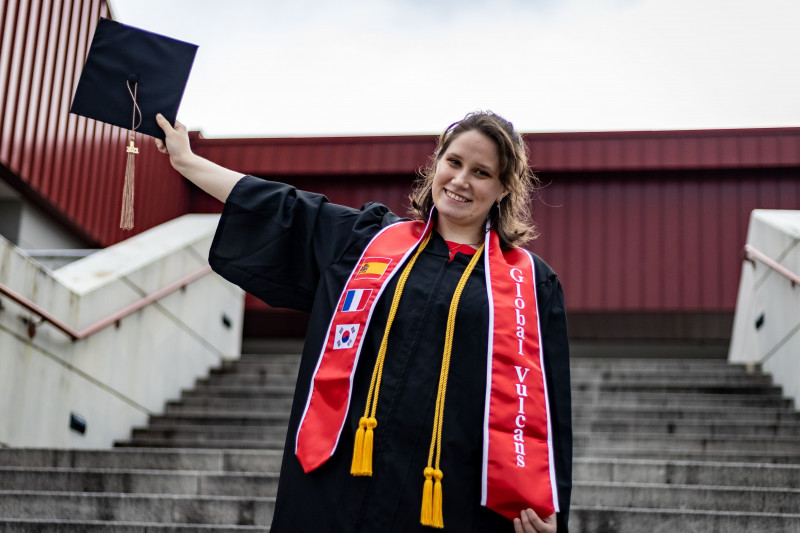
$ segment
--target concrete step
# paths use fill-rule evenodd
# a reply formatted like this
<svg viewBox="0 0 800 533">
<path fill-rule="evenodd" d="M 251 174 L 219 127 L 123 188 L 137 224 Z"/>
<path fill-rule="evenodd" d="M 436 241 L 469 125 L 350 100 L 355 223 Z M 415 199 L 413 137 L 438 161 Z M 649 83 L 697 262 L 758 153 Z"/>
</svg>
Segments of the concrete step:
<svg viewBox="0 0 800 533">
<path fill-rule="evenodd" d="M 572 383 L 576 386 L 585 384 L 611 382 L 646 382 L 677 382 L 687 384 L 697 384 L 714 385 L 718 384 L 743 385 L 771 385 L 773 381 L 770 375 L 712 371 L 706 372 L 681 373 L 651 372 L 627 372 L 605 371 L 592 374 L 587 374 L 580 372 L 571 374 Z"/>
<path fill-rule="evenodd" d="M 259 439 L 255 440 L 237 439 L 223 439 L 199 438 L 195 439 L 187 438 L 178 439 L 172 438 L 159 438 L 147 436 L 126 441 L 122 441 L 115 443 L 116 447 L 130 448 L 140 447 L 149 448 L 220 449 L 251 450 L 282 450 L 285 443 L 285 439 L 277 440 L 267 440 Z"/>
<path fill-rule="evenodd" d="M 599 507 L 615 506 L 619 507 L 640 508 L 690 509 L 697 510 L 782 513 L 794 513 L 800 510 L 800 489 L 761 487 L 736 487 L 705 485 L 690 485 L 595 481 L 575 481 L 573 485 L 572 500 L 576 505 Z"/>
<path fill-rule="evenodd" d="M 282 450 L 271 451 L 231 450 L 220 449 L 214 450 L 143 448 L 135 449 L 81 450 L 55 449 L 0 448 L 0 465 L 23 467 L 80 468 L 162 470 L 179 470 L 213 472 L 242 472 L 263 473 L 279 471 L 282 457 Z"/>
<path fill-rule="evenodd" d="M 177 401 L 171 401 L 167 403 L 164 411 L 165 415 L 174 414 L 203 412 L 207 411 L 224 413 L 225 412 L 239 412 L 243 411 L 260 412 L 267 412 L 271 410 L 286 412 L 290 411 L 292 403 L 292 397 L 258 399 L 206 397 L 198 397 L 196 398 L 187 398 Z"/>
<path fill-rule="evenodd" d="M 772 421 L 749 420 L 741 421 L 737 420 L 699 419 L 666 419 L 632 418 L 621 416 L 603 418 L 583 417 L 573 416 L 573 431 L 593 431 L 617 434 L 618 438 L 623 439 L 630 435 L 646 434 L 663 438 L 674 435 L 686 435 L 695 437 L 737 439 L 744 437 L 767 436 L 794 437 L 800 436 L 800 423 L 794 422 L 779 423 Z"/>
<path fill-rule="evenodd" d="M 571 369 L 639 369 L 657 372 L 674 370 L 697 371 L 713 369 L 719 369 L 724 370 L 728 369 L 747 370 L 747 366 L 742 364 L 730 364 L 726 359 L 659 358 L 637 357 L 627 358 L 618 358 L 612 357 L 594 358 L 572 357 L 570 361 Z M 756 372 L 760 371 L 760 366 L 756 364 L 753 368 Z"/>
<path fill-rule="evenodd" d="M 257 360 L 248 359 L 231 361 L 225 361 L 219 366 L 210 370 L 210 375 L 231 374 L 251 375 L 252 374 L 276 374 L 296 376 L 299 368 L 299 358 L 288 361 L 280 361 L 272 360 L 271 357 Z"/>
<path fill-rule="evenodd" d="M 689 373 L 693 376 L 716 377 L 721 375 L 748 376 L 758 379 L 769 378 L 758 369 L 750 371 L 743 365 L 733 365 L 723 361 L 698 360 L 694 361 L 680 360 L 656 360 L 649 363 L 638 360 L 592 360 L 576 358 L 572 360 L 571 373 L 573 378 L 583 379 L 585 377 L 602 377 L 606 379 L 613 376 L 625 376 L 633 379 L 654 375 L 684 377 Z M 227 361 L 210 372 L 211 377 L 223 374 L 246 375 L 283 375 L 296 376 L 299 365 L 299 358 L 284 359 L 277 361 L 271 356 L 256 356 L 244 355 L 241 360 Z"/>
<path fill-rule="evenodd" d="M 607 370 L 602 372 L 580 371 L 572 373 L 571 379 L 575 386 L 603 381 L 638 382 L 678 382 L 686 384 L 695 383 L 710 385 L 772 385 L 772 380 L 770 376 L 762 374 L 749 374 L 745 372 L 721 371 L 712 371 L 688 373 L 674 372 L 670 373 L 664 372 L 627 371 Z M 237 372 L 221 371 L 214 372 L 209 377 L 196 380 L 198 385 L 215 385 L 219 386 L 230 385 L 262 386 L 267 385 L 286 385 L 295 383 L 298 369 L 278 366 L 274 368 L 265 368 L 260 365 L 249 369 L 241 369 Z"/>
<path fill-rule="evenodd" d="M 167 427 L 149 426 L 145 428 L 134 428 L 132 435 L 134 441 L 153 439 L 196 440 L 210 441 L 217 440 L 240 441 L 252 440 L 284 442 L 287 428 L 283 426 L 270 426 L 264 427 L 252 426 L 244 427 L 232 425 L 228 426 L 216 425 L 205 425 L 191 426 L 181 426 Z"/>
<path fill-rule="evenodd" d="M 579 457 L 574 460 L 573 469 L 573 478 L 577 481 L 605 481 L 627 483 L 647 483 L 689 485 L 709 485 L 713 479 L 713 484 L 734 487 L 800 487 L 800 464 L 781 465 L 758 463 L 670 460 L 602 458 Z"/>
<path fill-rule="evenodd" d="M 221 425 L 248 427 L 254 426 L 263 427 L 280 427 L 284 428 L 288 425 L 289 417 L 289 412 L 262 412 L 255 410 L 247 412 L 242 411 L 220 412 L 216 411 L 200 412 L 184 412 L 180 414 L 151 416 L 149 422 L 150 428 L 159 428 L 192 425 L 192 426 Z"/>
<path fill-rule="evenodd" d="M 754 375 L 743 373 L 721 372 L 710 372 L 702 374 L 660 373 L 641 372 L 631 373 L 620 373 L 609 371 L 593 375 L 577 372 L 571 376 L 573 387 L 580 388 L 602 383 L 631 383 L 635 384 L 650 383 L 660 384 L 664 383 L 679 384 L 685 387 L 690 385 L 711 387 L 716 386 L 765 387 L 772 385 L 772 377 L 761 374 Z M 197 380 L 197 386 L 258 386 L 293 385 L 297 379 L 296 371 L 290 372 L 219 373 Z"/>
<path fill-rule="evenodd" d="M 750 531 L 764 533 L 800 533 L 800 514 L 792 514 L 721 511 L 699 511 L 691 509 L 634 509 L 622 507 L 590 507 L 577 505 L 570 508 L 570 530 L 579 533 L 608 533 L 679 532 L 684 533 Z"/>
<path fill-rule="evenodd" d="M 253 387 L 286 386 L 290 385 L 294 386 L 297 378 L 296 374 L 292 375 L 276 374 L 239 374 L 227 373 L 214 375 L 207 378 L 201 378 L 196 380 L 197 387 L 210 386 L 225 386 L 236 387 L 240 386 Z"/>
<path fill-rule="evenodd" d="M 700 376 L 737 375 L 762 376 L 765 374 L 759 369 L 750 370 L 743 366 L 724 363 L 684 365 L 679 366 L 673 365 L 660 365 L 650 366 L 639 364 L 635 361 L 627 362 L 623 364 L 603 364 L 587 365 L 573 360 L 571 367 L 571 377 L 582 379 L 592 377 L 599 377 L 606 379 L 616 376 L 627 377 L 635 379 L 642 376 L 651 375 L 688 376 L 686 375 Z"/>
<path fill-rule="evenodd" d="M 4 533 L 107 533 L 111 531 L 115 533 L 216 533 L 263 532 L 268 531 L 270 527 L 258 526 L 213 525 L 193 524 L 167 524 L 140 522 L 106 521 L 94 520 L 64 520 L 54 521 L 50 519 L 0 519 L 0 530 Z"/>
<path fill-rule="evenodd" d="M 0 490 L 131 493 L 140 494 L 173 494 L 219 496 L 276 496 L 278 473 L 238 473 L 149 470 L 95 469 L 18 467 L 0 467 Z"/>
<path fill-rule="evenodd" d="M 762 450 L 721 450 L 713 449 L 685 448 L 671 442 L 663 440 L 659 442 L 648 442 L 643 445 L 636 447 L 618 443 L 613 446 L 594 445 L 590 448 L 582 447 L 575 447 L 575 459 L 585 458 L 590 459 L 611 460 L 615 459 L 626 460 L 658 460 L 671 461 L 680 460 L 709 462 L 723 462 L 790 465 L 800 464 L 800 451 L 772 451 L 767 453 Z"/>
<path fill-rule="evenodd" d="M 660 392 L 675 394 L 693 393 L 714 394 L 755 395 L 772 395 L 779 396 L 783 393 L 780 387 L 766 384 L 730 383 L 710 383 L 700 380 L 671 381 L 658 378 L 647 380 L 628 381 L 622 380 L 610 380 L 593 383 L 573 383 L 573 389 L 580 392 L 596 390 L 600 393 L 617 392 L 643 392 L 647 393 Z"/>
<path fill-rule="evenodd" d="M 0 515 L 4 518 L 38 518 L 47 517 L 52 520 L 84 520 L 131 521 L 161 523 L 240 525 L 254 525 L 265 526 L 270 523 L 274 507 L 274 498 L 213 496 L 163 495 L 150 495 L 107 493 L 57 492 L 4 490 L 0 492 Z"/>
<path fill-rule="evenodd" d="M 577 418 L 572 422 L 576 436 L 587 433 L 613 435 L 617 441 L 644 438 L 652 440 L 670 438 L 701 439 L 711 441 L 728 440 L 736 442 L 764 442 L 768 437 L 775 444 L 796 442 L 800 450 L 800 440 L 790 438 L 800 436 L 800 424 L 782 424 L 754 421 L 716 421 L 690 420 L 610 419 Z M 201 417 L 177 419 L 172 423 L 165 422 L 166 418 L 155 424 L 133 430 L 133 439 L 220 440 L 253 440 L 284 441 L 286 434 L 286 424 L 269 419 L 263 420 L 256 415 L 248 418 L 244 417 L 228 418 L 221 417 L 205 420 Z"/>
<path fill-rule="evenodd" d="M 299 365 L 301 357 L 302 345 L 297 352 L 267 353 L 248 353 L 242 354 L 239 358 L 232 360 L 232 362 L 251 363 L 274 363 Z"/>
<path fill-rule="evenodd" d="M 212 397 L 219 398 L 236 398 L 259 399 L 282 398 L 292 398 L 294 393 L 294 386 L 271 386 L 267 387 L 253 386 L 226 386 L 202 385 L 190 390 L 186 390 L 182 392 L 182 398 Z"/>
<path fill-rule="evenodd" d="M 590 456 L 594 448 L 606 448 L 637 449 L 660 448 L 671 446 L 682 450 L 697 451 L 720 451 L 761 452 L 766 455 L 778 452 L 788 452 L 800 454 L 800 440 L 795 437 L 741 436 L 673 435 L 659 435 L 635 434 L 620 436 L 617 432 L 583 431 L 575 431 L 574 436 L 574 447 L 584 456 Z"/>
<path fill-rule="evenodd" d="M 800 423 L 800 414 L 788 408 L 765 408 L 743 407 L 733 408 L 722 406 L 687 405 L 663 407 L 621 403 L 604 403 L 579 403 L 573 404 L 573 417 L 577 419 L 584 418 L 603 419 L 607 420 L 623 418 L 663 419 L 678 420 L 719 420 L 759 421 L 763 423 Z"/>
<path fill-rule="evenodd" d="M 632 405 L 647 406 L 679 407 L 687 404 L 696 406 L 704 405 L 727 408 L 746 407 L 761 407 L 790 408 L 794 405 L 792 401 L 778 394 L 768 395 L 682 392 L 678 394 L 673 391 L 657 391 L 625 390 L 603 391 L 597 389 L 593 390 L 572 391 L 574 404 L 625 403 Z"/>
</svg>

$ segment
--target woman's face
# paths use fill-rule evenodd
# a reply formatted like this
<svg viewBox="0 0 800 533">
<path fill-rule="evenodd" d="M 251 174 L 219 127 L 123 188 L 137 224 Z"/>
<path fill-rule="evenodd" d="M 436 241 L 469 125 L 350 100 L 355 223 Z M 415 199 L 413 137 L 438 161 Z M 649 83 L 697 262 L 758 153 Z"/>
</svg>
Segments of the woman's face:
<svg viewBox="0 0 800 533">
<path fill-rule="evenodd" d="M 484 232 L 485 223 L 492 205 L 501 199 L 507 192 L 499 177 L 500 167 L 497 147 L 493 140 L 477 130 L 470 130 L 460 134 L 451 141 L 449 146 L 438 160 L 432 186 L 433 201 L 438 211 L 437 229 L 446 239 L 473 244 L 482 241 L 481 236 Z"/>
</svg>

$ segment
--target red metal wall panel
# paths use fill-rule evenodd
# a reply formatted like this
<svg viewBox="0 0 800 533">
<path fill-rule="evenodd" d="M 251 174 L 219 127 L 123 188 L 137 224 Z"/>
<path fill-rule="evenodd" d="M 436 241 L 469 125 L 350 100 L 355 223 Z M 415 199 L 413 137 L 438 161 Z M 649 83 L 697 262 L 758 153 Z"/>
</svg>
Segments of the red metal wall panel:
<svg viewBox="0 0 800 533">
<path fill-rule="evenodd" d="M 800 161 L 800 128 L 763 128 L 765 129 L 611 132 L 564 133 L 547 133 L 525 134 L 531 147 L 534 165 L 538 171 L 650 170 L 661 170 L 681 168 L 721 168 L 797 166 Z"/>
<path fill-rule="evenodd" d="M 741 265 L 741 250 L 745 242 L 750 212 L 754 209 L 800 209 L 800 168 L 786 169 L 749 169 L 722 171 L 656 171 L 637 173 L 633 176 L 615 174 L 543 174 L 549 185 L 541 191 L 541 201 L 534 202 L 534 213 L 542 234 L 530 247 L 556 269 L 566 288 L 567 304 L 572 311 L 602 312 L 673 311 L 733 311 L 735 304 Z"/>
<path fill-rule="evenodd" d="M 255 175 L 273 174 L 278 175 L 346 175 L 396 174 L 403 173 L 413 175 L 420 166 L 424 165 L 435 147 L 436 137 L 431 135 L 370 137 L 336 137 L 265 139 L 203 139 L 194 131 L 191 137 L 196 151 L 222 165 Z"/>
</svg>

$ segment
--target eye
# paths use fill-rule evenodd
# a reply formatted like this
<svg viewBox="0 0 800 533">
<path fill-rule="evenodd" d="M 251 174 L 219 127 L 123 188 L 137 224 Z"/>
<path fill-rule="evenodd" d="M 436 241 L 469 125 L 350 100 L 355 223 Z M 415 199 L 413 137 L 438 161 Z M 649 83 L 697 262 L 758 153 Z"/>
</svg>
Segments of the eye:
<svg viewBox="0 0 800 533">
<path fill-rule="evenodd" d="M 453 166 L 457 166 L 457 167 L 461 165 L 461 163 L 458 159 L 450 158 L 446 160 L 449 161 L 447 162 Z"/>
</svg>

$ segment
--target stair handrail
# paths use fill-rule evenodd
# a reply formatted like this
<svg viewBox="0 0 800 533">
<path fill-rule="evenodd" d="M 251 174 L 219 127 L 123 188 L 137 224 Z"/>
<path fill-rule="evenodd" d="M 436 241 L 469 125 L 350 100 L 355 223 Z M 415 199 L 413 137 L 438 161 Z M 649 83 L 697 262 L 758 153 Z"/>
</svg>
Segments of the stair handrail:
<svg viewBox="0 0 800 533">
<path fill-rule="evenodd" d="M 76 330 L 57 318 L 41 307 L 4 285 L 0 282 L 0 293 L 7 296 L 17 303 L 40 317 L 42 321 L 49 323 L 66 334 L 74 341 L 82 340 L 130 315 L 148 305 L 184 287 L 211 272 L 211 267 L 208 265 L 166 286 L 81 330 Z M 36 331 L 36 323 L 28 322 L 28 337 L 34 338 Z"/>
<path fill-rule="evenodd" d="M 755 264 L 754 260 L 757 260 L 769 267 L 788 279 L 791 283 L 793 287 L 800 284 L 800 276 L 796 274 L 754 247 L 747 243 L 744 248 L 744 259 L 754 264 Z"/>
</svg>

